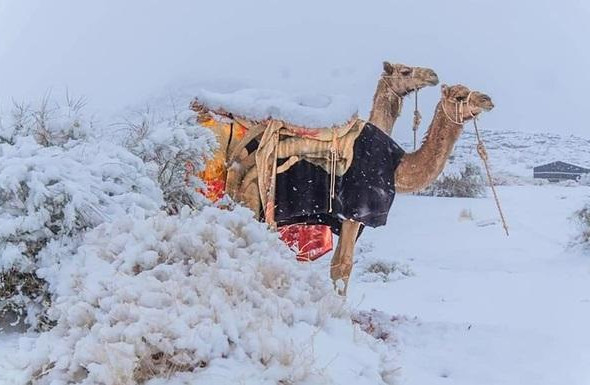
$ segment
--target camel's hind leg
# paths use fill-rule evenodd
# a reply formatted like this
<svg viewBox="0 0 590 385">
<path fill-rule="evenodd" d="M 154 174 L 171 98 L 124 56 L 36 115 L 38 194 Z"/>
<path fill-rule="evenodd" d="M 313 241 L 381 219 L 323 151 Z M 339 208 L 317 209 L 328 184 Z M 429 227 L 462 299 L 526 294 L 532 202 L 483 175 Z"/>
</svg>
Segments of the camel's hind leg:
<svg viewBox="0 0 590 385">
<path fill-rule="evenodd" d="M 341 295 L 346 295 L 349 279 L 352 269 L 354 248 L 361 223 L 350 220 L 345 220 L 342 224 L 341 231 L 337 247 L 331 262 L 331 270 L 330 274 L 336 290 Z"/>
</svg>

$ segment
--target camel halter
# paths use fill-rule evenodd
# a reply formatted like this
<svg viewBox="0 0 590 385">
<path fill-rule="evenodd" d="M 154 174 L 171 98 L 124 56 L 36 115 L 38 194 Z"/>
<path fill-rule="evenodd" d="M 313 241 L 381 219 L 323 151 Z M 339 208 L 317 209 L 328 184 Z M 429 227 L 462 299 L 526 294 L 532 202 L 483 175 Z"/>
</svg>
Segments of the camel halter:
<svg viewBox="0 0 590 385">
<path fill-rule="evenodd" d="M 417 132 L 419 128 L 422 118 L 418 108 L 418 90 L 416 87 L 415 92 L 415 105 L 413 123 L 413 128 L 412 126 L 413 134 L 413 150 L 416 151 L 417 147 Z"/>
<path fill-rule="evenodd" d="M 469 101 L 473 91 L 470 92 L 465 100 L 459 102 L 453 101 L 455 105 L 455 115 L 456 119 L 453 119 L 447 112 L 445 108 L 445 104 L 444 100 L 441 104 L 442 110 L 447 119 L 456 124 L 462 126 L 465 120 L 464 115 L 465 108 L 467 107 L 468 111 L 472 118 L 476 135 L 477 144 L 476 149 L 479 156 L 484 164 L 484 166 L 489 185 L 492 191 L 494 198 L 502 223 L 506 235 L 509 236 L 508 226 L 501 207 L 500 201 L 494 184 L 490 167 L 488 163 L 488 154 L 484 143 L 481 137 L 477 124 L 478 115 L 472 113 L 472 111 L 468 106 Z"/>
<path fill-rule="evenodd" d="M 422 117 L 418 108 L 418 88 L 414 88 L 415 96 L 415 100 L 413 124 L 413 138 L 414 152 L 417 147 L 417 132 L 421 123 Z M 383 76 L 384 82 L 391 92 L 397 97 L 398 101 L 398 110 L 396 115 L 399 117 L 401 114 L 402 104 L 403 100 L 403 96 L 401 96 L 396 92 L 391 84 L 386 79 L 399 79 L 402 77 L 400 76 L 387 75 L 389 76 Z M 411 74 L 412 80 L 415 76 L 415 69 L 413 68 Z"/>
<path fill-rule="evenodd" d="M 392 85 L 386 80 L 389 79 L 401 79 L 402 77 L 403 76 L 389 75 L 386 75 L 381 77 L 384 81 L 384 82 L 391 92 L 397 97 L 398 101 L 398 108 L 397 115 L 398 117 L 401 113 L 402 106 L 403 96 L 399 95 L 394 89 Z M 412 68 L 410 78 L 413 79 L 415 78 L 415 68 Z"/>
<path fill-rule="evenodd" d="M 403 97 L 398 94 L 393 88 L 393 86 L 385 79 L 391 78 L 393 79 L 397 77 L 389 76 L 384 76 L 383 79 L 384 82 L 390 91 L 397 97 L 398 103 L 398 109 L 396 115 L 396 116 L 400 116 L 401 112 L 402 106 Z"/>
<path fill-rule="evenodd" d="M 448 101 L 454 104 L 455 114 L 455 119 L 452 118 L 448 113 L 445 108 L 445 100 L 442 101 L 441 106 L 442 110 L 444 114 L 447 118 L 449 120 L 453 123 L 459 125 L 464 125 L 464 112 L 466 107 L 468 107 L 469 101 L 473 91 L 470 91 L 466 99 L 461 101 Z M 471 111 L 471 109 L 467 109 L 472 117 L 475 118 L 475 115 Z"/>
</svg>

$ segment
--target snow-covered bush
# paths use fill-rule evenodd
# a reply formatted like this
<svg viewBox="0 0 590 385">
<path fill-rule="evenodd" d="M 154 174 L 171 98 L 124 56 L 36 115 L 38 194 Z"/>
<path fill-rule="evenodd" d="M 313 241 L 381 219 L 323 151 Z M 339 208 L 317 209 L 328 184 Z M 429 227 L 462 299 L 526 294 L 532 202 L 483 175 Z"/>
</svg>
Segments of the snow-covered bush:
<svg viewBox="0 0 590 385">
<path fill-rule="evenodd" d="M 12 110 L 8 124 L 0 124 L 0 143 L 7 143 L 14 144 L 17 138 L 32 135 L 37 143 L 43 146 L 60 146 L 72 141 L 87 139 L 96 136 L 97 127 L 93 121 L 84 115 L 85 100 L 81 98 L 75 99 L 66 94 L 64 103 L 59 103 L 48 95 L 39 103 L 35 104 L 15 103 Z"/>
<path fill-rule="evenodd" d="M 485 195 L 485 183 L 481 169 L 473 163 L 466 163 L 464 169 L 460 171 L 460 175 L 442 175 L 433 183 L 428 187 L 419 193 L 418 195 L 444 197 L 481 197 Z"/>
<path fill-rule="evenodd" d="M 579 228 L 579 232 L 576 238 L 577 242 L 585 246 L 590 246 L 590 204 L 586 204 L 583 208 L 579 210 L 574 213 L 574 218 Z"/>
<path fill-rule="evenodd" d="M 51 253 L 70 254 L 60 265 L 52 265 L 40 270 L 40 275 L 49 282 L 57 298 L 49 313 L 57 320 L 57 326 L 27 344 L 21 341 L 22 353 L 13 360 L 35 384 L 204 384 L 328 384 L 337 383 L 378 384 L 391 383 L 396 368 L 390 363 L 389 351 L 355 329 L 340 297 L 335 295 L 326 271 L 315 271 L 296 262 L 294 254 L 265 225 L 255 221 L 250 210 L 238 207 L 233 211 L 208 207 L 194 213 L 185 206 L 178 215 L 161 214 L 142 220 L 127 216 L 111 223 L 106 223 L 87 233 L 81 246 L 74 250 L 54 248 Z"/>
<path fill-rule="evenodd" d="M 215 137 L 209 129 L 204 128 L 198 124 L 196 114 L 188 108 L 188 102 L 186 109 L 179 112 L 159 112 L 148 109 L 129 117 L 123 125 L 125 133 L 124 146 L 145 162 L 153 179 L 158 182 L 163 192 L 168 212 L 175 213 L 185 204 L 195 208 L 203 197 L 194 190 L 198 187 L 205 188 L 196 178 L 192 178 L 187 185 L 186 179 L 187 163 L 190 163 L 193 171 L 197 172 L 204 169 L 206 159 L 211 155 L 218 145 Z"/>
<path fill-rule="evenodd" d="M 83 117 L 80 104 L 69 105 L 64 109 L 46 107 L 51 103 L 46 100 L 39 109 L 17 107 L 11 119 L 3 121 L 0 136 L 0 239 L 0 318 L 7 316 L 23 320 L 30 326 L 42 329 L 51 325 L 44 312 L 51 300 L 44 281 L 37 276 L 36 269 L 45 262 L 40 260 L 44 248 L 53 240 L 64 244 L 72 242 L 83 232 L 103 222 L 131 212 L 141 217 L 147 213 L 157 212 L 163 204 L 162 195 L 158 187 L 148 176 L 142 161 L 122 147 L 92 139 L 86 133 L 92 132 L 92 127 Z"/>
<path fill-rule="evenodd" d="M 583 174 L 578 180 L 579 184 L 585 186 L 590 186 L 590 173 L 586 173 L 588 174 Z"/>
</svg>

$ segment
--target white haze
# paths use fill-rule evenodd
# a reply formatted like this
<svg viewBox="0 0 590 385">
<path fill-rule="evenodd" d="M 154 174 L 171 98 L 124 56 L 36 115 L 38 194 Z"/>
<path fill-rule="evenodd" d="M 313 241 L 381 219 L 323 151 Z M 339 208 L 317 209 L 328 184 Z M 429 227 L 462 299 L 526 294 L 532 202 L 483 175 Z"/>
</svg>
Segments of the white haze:
<svg viewBox="0 0 590 385">
<path fill-rule="evenodd" d="M 590 15 L 588 6 L 581 0 L 548 1 L 468 0 L 442 1 L 329 0 L 325 1 L 226 0 L 206 1 L 106 0 L 96 1 L 54 0 L 0 0 L 0 101 L 6 113 L 12 99 L 21 100 L 39 99 L 50 89 L 55 95 L 67 89 L 71 94 L 87 96 L 92 108 L 105 115 L 111 114 L 177 87 L 199 84 L 263 87 L 289 91 L 349 95 L 358 103 L 362 115 L 367 115 L 382 59 L 434 68 L 443 83 L 462 83 L 492 96 L 497 108 L 482 119 L 485 128 L 556 132 L 588 136 L 585 120 L 586 89 L 590 82 L 590 58 L 584 41 L 590 31 L 587 21 Z M 421 104 L 425 121 L 429 121 L 439 90 L 431 88 L 422 91 Z M 410 137 L 411 111 L 407 108 L 397 130 L 402 140 Z"/>
</svg>

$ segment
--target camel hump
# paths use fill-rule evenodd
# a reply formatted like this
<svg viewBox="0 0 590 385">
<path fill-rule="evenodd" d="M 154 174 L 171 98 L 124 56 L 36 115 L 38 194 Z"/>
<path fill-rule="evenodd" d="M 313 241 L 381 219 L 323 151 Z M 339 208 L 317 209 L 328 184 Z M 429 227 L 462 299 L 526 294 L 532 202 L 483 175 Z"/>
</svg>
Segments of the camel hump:
<svg viewBox="0 0 590 385">
<path fill-rule="evenodd" d="M 257 89 L 241 89 L 236 91 L 223 93 L 200 89 L 197 93 L 192 105 L 193 110 L 205 112 L 210 111 L 226 117 L 234 116 L 250 121 L 259 122 L 272 119 L 283 121 L 292 125 L 305 128 L 316 129 L 336 127 L 345 125 L 357 116 L 357 107 L 349 98 L 339 95 L 330 96 L 315 94 L 290 94 L 275 90 Z"/>
</svg>

